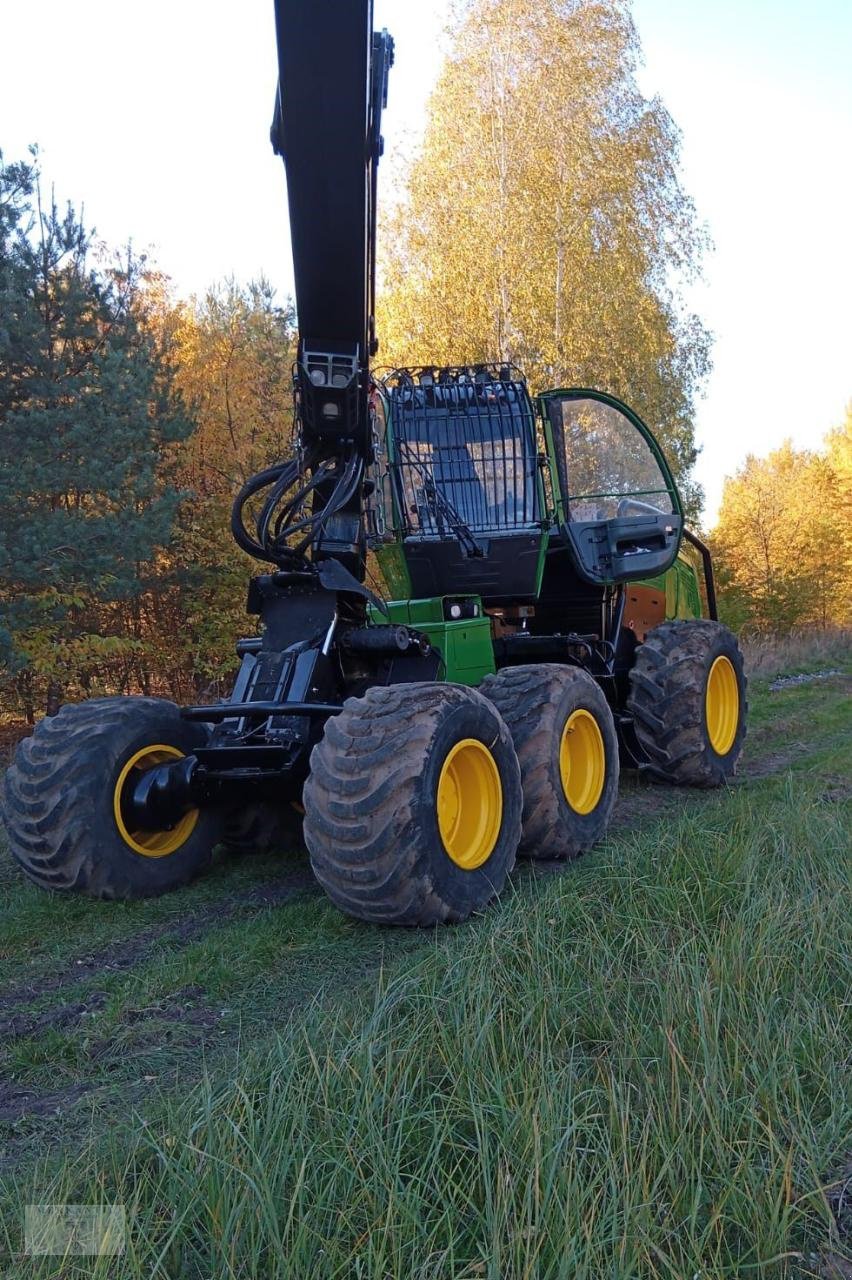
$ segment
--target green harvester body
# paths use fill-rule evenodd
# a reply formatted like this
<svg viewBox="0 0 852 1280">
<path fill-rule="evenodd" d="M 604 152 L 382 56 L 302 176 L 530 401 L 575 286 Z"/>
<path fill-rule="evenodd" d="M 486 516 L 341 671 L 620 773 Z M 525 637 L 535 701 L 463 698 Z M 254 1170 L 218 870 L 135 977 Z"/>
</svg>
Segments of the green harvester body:
<svg viewBox="0 0 852 1280">
<path fill-rule="evenodd" d="M 733 775 L 745 735 L 746 683 L 736 638 L 718 622 L 710 552 L 687 527 L 675 480 L 655 436 L 633 410 L 607 391 L 566 387 L 531 396 L 524 375 L 509 362 L 421 366 L 378 375 L 375 323 L 377 166 L 394 40 L 372 28 L 372 0 L 274 0 L 279 77 L 271 141 L 286 166 L 299 338 L 294 383 L 293 451 L 248 480 L 234 501 L 231 532 L 257 568 L 246 599 L 255 632 L 237 642 L 238 672 L 225 701 L 181 708 L 158 698 L 106 698 L 65 706 L 22 744 L 5 776 L 3 810 L 12 855 L 36 884 L 108 898 L 143 897 L 178 887 L 204 871 L 215 849 L 284 851 L 304 841 L 317 879 L 338 908 L 361 920 L 423 926 L 466 919 L 499 893 L 518 857 L 570 860 L 596 844 L 607 830 L 624 764 L 676 785 L 720 786 Z"/>
</svg>

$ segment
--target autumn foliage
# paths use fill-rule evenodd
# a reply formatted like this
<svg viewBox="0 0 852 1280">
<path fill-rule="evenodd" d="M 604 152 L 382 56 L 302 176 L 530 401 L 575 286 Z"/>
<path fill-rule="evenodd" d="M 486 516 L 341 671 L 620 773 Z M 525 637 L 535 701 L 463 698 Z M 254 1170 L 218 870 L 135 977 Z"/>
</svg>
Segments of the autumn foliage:
<svg viewBox="0 0 852 1280">
<path fill-rule="evenodd" d="M 765 458 L 749 456 L 740 471 L 727 480 L 713 541 L 723 588 L 723 608 L 728 621 L 762 630 L 784 632 L 799 626 L 847 626 L 852 612 L 852 405 L 842 426 L 828 434 L 820 451 L 797 450 L 788 442 Z"/>
<path fill-rule="evenodd" d="M 244 588 L 252 567 L 231 540 L 228 515 L 233 494 L 251 473 L 290 451 L 292 369 L 297 319 L 264 282 L 220 285 L 201 298 L 181 300 L 143 258 L 98 247 L 76 212 L 41 197 L 37 158 L 4 164 L 0 153 L 0 711 L 30 718 L 68 698 L 137 690 L 191 700 L 225 692 L 234 667 L 234 642 L 246 626 Z M 613 392 L 635 407 L 659 435 L 694 521 L 702 503 L 695 477 L 694 404 L 709 366 L 709 335 L 683 302 L 679 288 L 699 271 L 707 238 L 679 176 L 679 132 L 660 101 L 641 94 L 634 76 L 640 53 L 636 31 L 624 0 L 457 0 L 446 63 L 435 89 L 421 146 L 398 167 L 395 192 L 382 209 L 378 330 L 383 364 L 508 360 L 525 370 L 533 389 L 586 384 Z M 751 458 L 727 486 L 714 540 L 726 617 L 735 623 L 774 629 L 847 620 L 852 562 L 852 417 L 815 453 L 785 446 L 765 459 Z"/>
<path fill-rule="evenodd" d="M 232 495 L 252 472 L 287 453 L 292 422 L 290 370 L 294 353 L 293 309 L 276 305 L 268 284 L 226 285 L 197 300 L 175 301 L 167 282 L 130 251 L 114 257 L 97 246 L 73 209 L 43 203 L 35 159 L 4 166 L 0 155 L 0 603 L 0 708 L 30 718 L 68 698 L 137 691 L 186 699 L 218 692 L 234 668 L 234 641 L 246 625 L 244 606 L 248 563 L 229 535 Z"/>
</svg>

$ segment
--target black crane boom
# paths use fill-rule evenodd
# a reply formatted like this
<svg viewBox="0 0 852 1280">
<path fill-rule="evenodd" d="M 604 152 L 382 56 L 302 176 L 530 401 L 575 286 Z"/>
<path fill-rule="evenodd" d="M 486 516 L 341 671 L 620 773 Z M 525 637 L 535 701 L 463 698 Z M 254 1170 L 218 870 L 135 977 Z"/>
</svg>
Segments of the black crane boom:
<svg viewBox="0 0 852 1280">
<path fill-rule="evenodd" d="M 386 100 L 388 71 L 393 59 L 393 42 L 387 32 L 372 32 L 373 0 L 275 0 L 279 81 L 272 130 L 273 149 L 283 157 L 287 178 L 299 337 L 297 389 L 305 438 L 326 456 L 340 456 L 353 446 L 363 458 L 369 457 L 368 362 L 376 348 L 374 319 L 377 167 L 382 150 L 381 113 Z"/>
</svg>

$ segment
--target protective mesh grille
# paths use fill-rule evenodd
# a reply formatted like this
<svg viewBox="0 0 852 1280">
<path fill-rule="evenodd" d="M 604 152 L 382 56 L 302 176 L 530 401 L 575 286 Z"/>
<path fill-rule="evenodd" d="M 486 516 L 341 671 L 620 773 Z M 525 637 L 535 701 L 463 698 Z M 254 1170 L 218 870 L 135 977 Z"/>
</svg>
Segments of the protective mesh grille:
<svg viewBox="0 0 852 1280">
<path fill-rule="evenodd" d="M 452 538 L 461 525 L 472 533 L 499 533 L 539 527 L 542 517 L 537 470 L 538 455 L 534 414 L 524 382 L 511 376 L 501 377 L 499 371 L 481 370 L 397 371 L 386 385 L 390 396 L 393 449 L 391 469 L 404 534 Z"/>
</svg>

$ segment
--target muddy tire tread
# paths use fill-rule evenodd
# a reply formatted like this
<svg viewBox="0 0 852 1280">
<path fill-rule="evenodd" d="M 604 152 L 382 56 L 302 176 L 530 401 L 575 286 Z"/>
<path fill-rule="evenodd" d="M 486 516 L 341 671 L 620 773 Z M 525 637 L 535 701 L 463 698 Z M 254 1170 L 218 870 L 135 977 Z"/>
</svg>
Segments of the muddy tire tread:
<svg viewBox="0 0 852 1280">
<path fill-rule="evenodd" d="M 523 828 L 519 856 L 537 859 L 574 859 L 594 845 L 605 834 L 617 796 L 619 767 L 616 735 L 611 713 L 603 693 L 592 677 L 580 668 L 559 664 L 541 663 L 504 668 L 483 681 L 481 690 L 497 707 L 510 729 L 520 764 L 524 793 Z M 560 795 L 551 757 L 551 743 L 562 728 L 555 723 L 565 696 L 570 690 L 596 710 L 600 722 L 605 726 L 611 779 L 592 822 L 579 821 L 566 814 L 566 804 Z"/>
<path fill-rule="evenodd" d="M 722 785 L 734 774 L 746 732 L 747 703 L 745 695 L 747 687 L 742 658 L 735 635 L 723 624 L 708 620 L 675 620 L 656 626 L 637 649 L 634 666 L 629 674 L 630 686 L 627 708 L 634 719 L 637 738 L 648 758 L 651 773 L 662 781 L 710 789 Z M 719 651 L 730 657 L 740 678 L 741 703 L 740 724 L 733 745 L 725 757 L 718 756 L 709 746 L 704 721 L 703 707 L 708 653 Z"/>
<path fill-rule="evenodd" d="M 103 770 L 103 759 L 117 735 L 144 730 L 146 723 L 162 725 L 164 715 L 180 720 L 177 706 L 160 698 L 96 698 L 83 703 L 63 705 L 55 716 L 46 717 L 36 725 L 32 735 L 20 743 L 0 789 L 0 812 L 7 831 L 10 852 L 27 876 L 43 888 L 61 891 L 76 891 L 104 899 L 131 898 L 160 893 L 192 879 L 197 872 L 189 869 L 170 883 L 143 890 L 139 879 L 104 857 L 92 834 L 96 798 L 92 783 Z"/>
<path fill-rule="evenodd" d="M 309 777 L 304 789 L 305 815 L 304 832 L 314 872 L 331 899 L 342 911 L 367 921 L 419 926 L 463 920 L 498 891 L 512 865 L 520 829 L 520 774 L 513 779 L 517 786 L 517 816 L 512 855 L 497 884 L 486 885 L 480 872 L 469 873 L 469 894 L 451 902 L 442 890 L 423 851 L 421 815 L 417 811 L 417 781 L 423 773 L 425 756 L 441 715 L 447 706 L 472 706 L 490 715 L 496 737 L 511 751 L 510 733 L 498 714 L 475 689 L 446 684 L 404 684 L 370 689 L 363 697 L 346 700 L 340 714 L 328 721 L 323 738 L 312 751 Z"/>
</svg>

